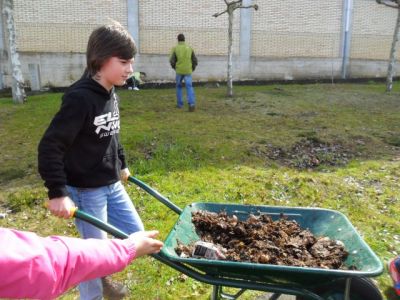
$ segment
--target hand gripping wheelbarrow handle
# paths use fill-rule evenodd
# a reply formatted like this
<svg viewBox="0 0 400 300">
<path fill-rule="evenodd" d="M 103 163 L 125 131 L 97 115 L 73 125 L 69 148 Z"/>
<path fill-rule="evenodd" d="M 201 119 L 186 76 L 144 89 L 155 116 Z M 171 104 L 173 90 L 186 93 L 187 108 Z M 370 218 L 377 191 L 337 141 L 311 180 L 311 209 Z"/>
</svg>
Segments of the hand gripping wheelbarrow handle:
<svg viewBox="0 0 400 300">
<path fill-rule="evenodd" d="M 179 215 L 182 213 L 182 209 L 180 208 L 176 205 L 170 200 L 143 182 L 136 178 L 132 176 L 129 176 L 128 180 L 141 188 L 154 197 L 169 208 Z"/>
</svg>

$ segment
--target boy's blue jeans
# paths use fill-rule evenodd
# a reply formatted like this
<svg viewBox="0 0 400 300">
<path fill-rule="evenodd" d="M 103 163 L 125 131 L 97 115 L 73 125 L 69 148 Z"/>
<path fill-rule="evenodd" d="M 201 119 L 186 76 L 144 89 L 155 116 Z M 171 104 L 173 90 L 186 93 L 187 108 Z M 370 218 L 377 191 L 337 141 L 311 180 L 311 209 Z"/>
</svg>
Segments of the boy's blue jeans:
<svg viewBox="0 0 400 300">
<path fill-rule="evenodd" d="M 192 83 L 192 76 L 190 75 L 184 75 L 176 74 L 176 89 L 177 105 L 178 107 L 182 107 L 184 103 L 183 102 L 182 82 L 185 81 L 185 85 L 187 94 L 187 99 L 188 103 L 191 107 L 195 105 L 195 95 Z"/>
<path fill-rule="evenodd" d="M 122 231 L 128 234 L 144 230 L 143 224 L 130 198 L 121 182 L 118 182 L 110 185 L 97 188 L 79 188 L 67 186 L 68 191 L 72 200 L 79 209 L 100 219 L 113 225 Z M 91 280 L 79 284 L 80 300 L 86 300 L 103 299 L 103 290 L 101 278 Z M 90 224 L 76 218 L 75 222 L 78 230 L 82 238 L 87 239 L 87 238 L 106 239 L 107 235 L 105 232 Z"/>
</svg>

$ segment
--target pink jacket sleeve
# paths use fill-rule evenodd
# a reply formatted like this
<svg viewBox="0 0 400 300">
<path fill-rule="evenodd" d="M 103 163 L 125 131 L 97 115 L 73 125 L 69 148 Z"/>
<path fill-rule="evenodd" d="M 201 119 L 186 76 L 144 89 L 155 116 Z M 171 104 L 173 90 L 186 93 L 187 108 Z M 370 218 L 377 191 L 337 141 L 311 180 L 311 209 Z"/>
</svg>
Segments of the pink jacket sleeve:
<svg viewBox="0 0 400 300">
<path fill-rule="evenodd" d="M 53 299 L 80 282 L 104 276 L 120 271 L 134 259 L 136 254 L 136 249 L 133 241 L 129 239 L 123 240 L 100 240 L 90 239 L 84 240 L 80 239 L 54 236 L 45 238 L 40 237 L 33 233 L 1 228 L 0 230 L 0 298 L 18 298 Z"/>
</svg>

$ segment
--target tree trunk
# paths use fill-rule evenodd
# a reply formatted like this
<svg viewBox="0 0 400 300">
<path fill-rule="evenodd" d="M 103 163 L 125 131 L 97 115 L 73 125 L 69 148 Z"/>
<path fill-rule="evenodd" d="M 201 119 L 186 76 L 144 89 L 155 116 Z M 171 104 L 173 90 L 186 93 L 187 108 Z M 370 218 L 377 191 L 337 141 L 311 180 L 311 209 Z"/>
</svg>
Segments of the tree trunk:
<svg viewBox="0 0 400 300">
<path fill-rule="evenodd" d="M 393 83 L 393 79 L 395 72 L 396 52 L 397 45 L 399 38 L 400 18 L 400 4 L 398 8 L 398 13 L 396 25 L 393 38 L 392 45 L 390 53 L 390 58 L 387 75 L 386 86 L 386 91 L 389 92 L 392 90 Z"/>
<path fill-rule="evenodd" d="M 229 8 L 228 9 L 228 18 L 229 22 L 228 29 L 228 56 L 227 77 L 227 96 L 229 97 L 233 97 L 233 87 L 232 66 L 232 58 L 233 32 L 233 27 L 234 11 Z"/>
<path fill-rule="evenodd" d="M 6 28 L 8 32 L 8 37 L 9 55 L 11 63 L 12 75 L 12 89 L 13 99 L 15 103 L 21 103 L 25 102 L 26 98 L 24 87 L 24 81 L 21 69 L 21 65 L 18 54 L 16 45 L 16 41 L 15 26 L 13 15 L 13 0 L 4 0 L 3 5 L 3 13 L 5 17 L 6 23 Z"/>
</svg>

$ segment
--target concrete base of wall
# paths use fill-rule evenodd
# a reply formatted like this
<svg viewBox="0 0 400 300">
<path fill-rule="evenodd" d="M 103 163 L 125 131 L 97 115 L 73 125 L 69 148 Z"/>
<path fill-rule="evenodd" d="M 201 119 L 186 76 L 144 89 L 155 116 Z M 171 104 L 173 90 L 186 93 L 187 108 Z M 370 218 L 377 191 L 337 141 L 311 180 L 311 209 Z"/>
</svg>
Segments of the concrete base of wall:
<svg viewBox="0 0 400 300">
<path fill-rule="evenodd" d="M 351 60 L 349 66 L 349 78 L 378 78 L 387 76 L 388 61 L 384 61 L 362 60 Z M 397 62 L 395 70 L 395 76 L 399 75 L 400 69 L 400 64 Z"/>
<path fill-rule="evenodd" d="M 63 87 L 68 86 L 82 76 L 86 63 L 86 58 L 84 54 L 68 53 L 61 54 L 55 53 L 42 53 L 38 54 L 28 53 L 20 53 L 20 60 L 21 62 L 23 75 L 27 86 L 31 87 L 31 81 L 29 67 L 30 64 L 38 65 L 40 76 L 40 85 L 42 88 L 51 87 Z M 3 77 L 5 86 L 11 86 L 11 78 L 9 65 L 5 71 L 4 77 Z"/>
<path fill-rule="evenodd" d="M 342 59 L 338 58 L 327 59 L 323 58 L 306 59 L 301 58 L 276 59 L 255 57 L 248 61 L 238 61 L 238 56 L 234 62 L 234 80 L 256 80 L 265 81 L 284 80 L 288 81 L 324 79 L 340 79 Z M 26 83 L 30 87 L 30 80 L 29 64 L 38 64 L 40 75 L 40 84 L 41 88 L 52 87 L 66 87 L 81 77 L 86 64 L 85 54 L 67 53 L 20 53 L 20 58 Z M 169 64 L 167 55 L 139 55 L 134 66 L 135 70 L 146 72 L 148 81 L 159 82 L 173 82 L 176 74 Z M 193 74 L 194 81 L 226 81 L 227 60 L 226 56 L 198 56 L 199 66 Z M 351 60 L 349 66 L 349 78 L 381 78 L 386 76 L 387 61 L 357 60 Z M 11 87 L 11 76 L 8 62 L 1 59 L 3 87 Z M 400 69 L 399 63 L 396 68 L 399 75 Z"/>
<path fill-rule="evenodd" d="M 292 80 L 309 79 L 337 77 L 340 76 L 341 66 L 341 59 L 287 59 L 283 60 L 260 58 L 254 58 L 246 62 L 236 60 L 233 64 L 233 74 L 234 80 Z M 147 78 L 151 81 L 169 81 L 174 80 L 175 74 L 169 64 L 167 56 L 155 55 L 141 55 L 137 65 L 134 66 L 137 70 L 146 72 Z M 193 74 L 194 81 L 222 81 L 226 80 L 227 74 L 227 58 L 224 56 L 198 56 L 199 65 Z"/>
</svg>

